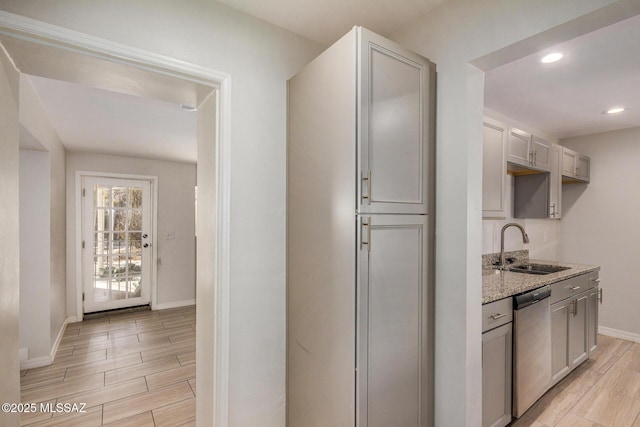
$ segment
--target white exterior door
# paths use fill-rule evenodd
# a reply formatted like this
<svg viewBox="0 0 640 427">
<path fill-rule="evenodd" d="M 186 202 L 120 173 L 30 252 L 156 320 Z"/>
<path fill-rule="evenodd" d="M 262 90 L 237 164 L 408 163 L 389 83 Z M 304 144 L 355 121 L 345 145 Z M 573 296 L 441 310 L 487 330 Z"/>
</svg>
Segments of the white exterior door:
<svg viewBox="0 0 640 427">
<path fill-rule="evenodd" d="M 150 300 L 151 278 L 151 217 L 151 182 L 146 180 L 122 179 L 99 177 L 83 177 L 83 277 L 84 313 L 148 304 Z"/>
</svg>

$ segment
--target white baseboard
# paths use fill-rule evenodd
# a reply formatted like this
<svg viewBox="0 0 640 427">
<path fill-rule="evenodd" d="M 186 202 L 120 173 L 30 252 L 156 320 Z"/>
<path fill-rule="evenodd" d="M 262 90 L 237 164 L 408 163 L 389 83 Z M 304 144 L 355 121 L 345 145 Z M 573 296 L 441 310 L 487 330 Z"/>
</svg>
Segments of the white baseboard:
<svg viewBox="0 0 640 427">
<path fill-rule="evenodd" d="M 75 322 L 75 316 L 71 316 L 66 318 L 61 327 L 58 334 L 51 351 L 50 357 L 52 362 L 56 359 L 55 358 L 59 346 L 65 331 L 66 327 L 67 324 Z"/>
<path fill-rule="evenodd" d="M 600 334 L 616 338 L 618 338 L 635 342 L 640 343 L 640 334 L 637 334 L 606 327 L 599 326 L 598 331 Z"/>
<path fill-rule="evenodd" d="M 23 364 L 21 361 L 20 368 L 21 370 L 28 369 L 51 365 L 53 361 L 51 356 L 45 356 L 26 360 Z"/>
<path fill-rule="evenodd" d="M 75 322 L 76 316 L 72 316 L 65 319 L 54 342 L 49 356 L 44 356 L 31 359 L 28 358 L 28 348 L 20 349 L 20 369 L 22 370 L 51 365 L 55 359 L 56 354 L 64 333 L 67 324 Z"/>
<path fill-rule="evenodd" d="M 191 299 L 189 300 L 177 301 L 173 302 L 157 304 L 153 308 L 153 310 L 161 310 L 173 308 L 183 307 L 197 304 L 195 299 Z"/>
</svg>

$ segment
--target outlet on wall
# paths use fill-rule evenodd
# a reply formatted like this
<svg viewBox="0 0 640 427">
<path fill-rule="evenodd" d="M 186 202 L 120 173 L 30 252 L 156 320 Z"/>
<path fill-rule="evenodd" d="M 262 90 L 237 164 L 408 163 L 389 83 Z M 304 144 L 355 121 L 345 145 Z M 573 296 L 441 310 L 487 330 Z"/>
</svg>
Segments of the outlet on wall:
<svg viewBox="0 0 640 427">
<path fill-rule="evenodd" d="M 175 239 L 175 234 L 172 230 L 171 232 L 168 232 L 166 236 L 166 240 L 171 240 Z"/>
</svg>

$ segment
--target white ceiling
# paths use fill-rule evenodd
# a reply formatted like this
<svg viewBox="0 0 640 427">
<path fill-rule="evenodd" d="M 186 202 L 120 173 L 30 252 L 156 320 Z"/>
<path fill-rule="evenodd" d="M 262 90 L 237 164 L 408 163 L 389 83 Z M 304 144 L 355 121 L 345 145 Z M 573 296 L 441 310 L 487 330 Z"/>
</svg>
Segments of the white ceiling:
<svg viewBox="0 0 640 427">
<path fill-rule="evenodd" d="M 208 87 L 77 54 L 2 36 L 0 40 L 23 73 L 30 75 L 53 125 L 67 149 L 109 153 L 138 157 L 195 162 L 196 158 L 196 114 L 179 109 L 179 104 L 197 105 L 212 90 Z M 640 125 L 640 15 L 486 72 L 485 106 L 548 134 L 564 138 Z M 426 13 L 444 0 L 356 0 L 350 1 L 274 0 L 258 2 L 251 0 L 221 0 L 226 4 L 307 37 L 330 45 L 355 25 L 362 25 L 378 33 L 385 35 Z M 541 64 L 538 59 L 549 51 L 562 51 L 566 58 L 554 64 Z M 605 116 L 601 111 L 622 104 L 628 111 L 616 116 Z M 42 77 L 78 82 L 69 83 Z"/>
<path fill-rule="evenodd" d="M 193 162 L 197 161 L 196 113 L 183 110 L 179 105 L 163 101 L 120 93 L 41 77 L 29 76 L 40 98 L 52 124 L 66 148 L 71 151 L 87 151 L 155 159 Z"/>
<path fill-rule="evenodd" d="M 538 130 L 560 138 L 565 138 L 626 128 L 640 126 L 640 15 L 574 39 L 487 72 L 485 78 L 485 107 L 524 123 Z M 548 53 L 557 51 L 564 54 L 564 58 L 556 63 L 542 64 L 539 59 Z M 618 115 L 601 114 L 613 106 L 624 106 L 628 110 Z"/>
<path fill-rule="evenodd" d="M 1 35 L 0 40 L 19 70 L 29 76 L 60 139 L 68 150 L 95 152 L 133 157 L 190 162 L 197 162 L 196 113 L 183 110 L 180 105 L 197 106 L 213 91 L 212 87 L 165 75 L 71 51 Z M 22 148 L 37 149 L 37 140 L 24 128 L 21 133 Z"/>
<path fill-rule="evenodd" d="M 385 36 L 402 26 L 425 14 L 444 0 L 323 0 L 270 0 L 266 1 L 246 0 L 218 0 L 222 3 L 308 38 L 328 45 L 333 43 L 350 30 L 355 25 L 363 26 L 377 33 Z"/>
</svg>

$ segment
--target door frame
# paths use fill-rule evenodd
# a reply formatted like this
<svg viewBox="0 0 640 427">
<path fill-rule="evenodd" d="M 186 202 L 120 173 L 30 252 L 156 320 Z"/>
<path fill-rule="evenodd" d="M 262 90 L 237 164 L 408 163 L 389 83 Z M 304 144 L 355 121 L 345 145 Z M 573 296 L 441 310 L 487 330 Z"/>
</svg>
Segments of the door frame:
<svg viewBox="0 0 640 427">
<path fill-rule="evenodd" d="M 76 306 L 77 320 L 80 321 L 84 318 L 83 303 L 84 282 L 83 271 L 84 266 L 83 259 L 83 250 L 82 246 L 83 236 L 84 216 L 83 207 L 82 184 L 83 178 L 98 178 L 131 179 L 149 181 L 151 186 L 150 192 L 151 202 L 151 230 L 152 240 L 150 260 L 151 264 L 150 302 L 152 311 L 157 305 L 157 230 L 158 186 L 158 176 L 152 176 L 91 171 L 76 171 L 75 176 L 75 182 L 76 240 Z"/>
<path fill-rule="evenodd" d="M 230 231 L 231 209 L 230 203 L 231 187 L 231 74 L 205 67 L 44 22 L 0 10 L 0 33 L 34 43 L 47 45 L 108 61 L 120 63 L 208 86 L 217 91 L 217 104 L 215 117 L 216 131 L 213 150 L 215 157 L 210 162 L 216 182 L 198 184 L 212 187 L 214 213 L 208 217 L 213 221 L 213 240 L 206 245 L 213 253 L 213 268 L 196 277 L 196 298 L 199 309 L 213 314 L 213 321 L 198 325 L 198 331 L 202 331 L 197 335 L 196 358 L 201 385 L 196 400 L 196 416 L 203 417 L 213 411 L 212 424 L 219 427 L 227 427 L 229 415 L 229 386 L 230 300 Z M 212 293 L 214 298 L 204 298 Z M 206 335 L 204 331 L 215 331 Z"/>
</svg>

